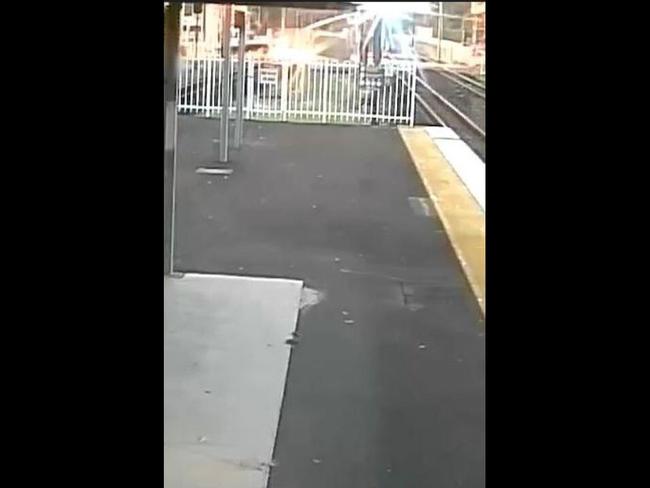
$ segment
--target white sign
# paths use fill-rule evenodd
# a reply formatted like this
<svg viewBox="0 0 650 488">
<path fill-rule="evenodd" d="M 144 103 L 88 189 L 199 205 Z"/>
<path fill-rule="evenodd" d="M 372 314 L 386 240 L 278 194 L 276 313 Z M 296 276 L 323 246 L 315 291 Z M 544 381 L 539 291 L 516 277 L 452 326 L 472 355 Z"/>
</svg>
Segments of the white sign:
<svg viewBox="0 0 650 488">
<path fill-rule="evenodd" d="M 260 83 L 264 84 L 268 84 L 277 85 L 278 78 L 278 74 L 277 69 L 262 68 L 260 72 Z"/>
</svg>

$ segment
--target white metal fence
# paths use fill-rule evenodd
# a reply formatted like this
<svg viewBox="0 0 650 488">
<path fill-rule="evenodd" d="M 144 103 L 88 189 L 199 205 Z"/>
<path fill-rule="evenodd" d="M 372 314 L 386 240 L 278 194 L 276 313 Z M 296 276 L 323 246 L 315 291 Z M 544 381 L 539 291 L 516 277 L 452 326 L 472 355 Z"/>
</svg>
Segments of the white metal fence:
<svg viewBox="0 0 650 488">
<path fill-rule="evenodd" d="M 246 119 L 300 122 L 354 124 L 414 124 L 414 99 L 416 67 L 414 62 L 389 61 L 373 73 L 367 73 L 359 63 L 330 61 L 302 62 L 265 61 L 249 58 L 244 62 L 244 115 Z M 223 68 L 223 59 L 188 59 L 181 63 L 178 81 L 178 109 L 180 113 L 204 115 L 208 117 L 220 115 L 222 106 L 221 91 Z M 236 77 L 239 62 L 232 60 L 230 73 L 231 97 L 228 105 L 231 115 L 235 112 Z"/>
</svg>

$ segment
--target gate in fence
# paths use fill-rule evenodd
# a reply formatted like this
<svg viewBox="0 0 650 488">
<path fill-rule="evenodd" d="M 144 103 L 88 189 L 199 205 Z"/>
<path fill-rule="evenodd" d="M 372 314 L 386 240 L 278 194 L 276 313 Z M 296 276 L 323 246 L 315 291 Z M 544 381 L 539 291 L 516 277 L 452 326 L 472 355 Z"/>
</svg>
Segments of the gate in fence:
<svg viewBox="0 0 650 488">
<path fill-rule="evenodd" d="M 265 120 L 299 122 L 352 124 L 393 124 L 414 125 L 416 66 L 413 62 L 390 61 L 375 68 L 366 68 L 358 63 L 331 61 L 297 62 L 283 61 L 268 61 L 249 58 L 244 61 L 244 118 L 251 120 Z M 188 59 L 180 63 L 178 82 L 178 112 L 184 114 L 196 114 L 208 117 L 219 116 L 222 108 L 221 91 L 223 59 L 213 58 L 209 59 Z M 231 97 L 227 105 L 231 115 L 235 113 L 236 74 L 239 70 L 238 61 L 231 62 Z"/>
</svg>

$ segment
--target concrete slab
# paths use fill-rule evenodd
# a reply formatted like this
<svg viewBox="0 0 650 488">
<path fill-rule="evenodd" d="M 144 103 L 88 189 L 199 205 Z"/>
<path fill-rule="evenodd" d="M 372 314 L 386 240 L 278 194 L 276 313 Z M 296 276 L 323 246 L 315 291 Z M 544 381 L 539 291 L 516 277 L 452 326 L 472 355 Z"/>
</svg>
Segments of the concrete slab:
<svg viewBox="0 0 650 488">
<path fill-rule="evenodd" d="M 296 326 L 303 282 L 295 280 L 247 278 L 234 276 L 189 274 L 180 279 L 165 278 L 164 371 L 164 398 L 165 486 L 171 488 L 201 488 L 205 487 L 258 488 L 266 486 L 281 408 L 291 347 L 284 342 Z"/>
<path fill-rule="evenodd" d="M 485 164 L 473 150 L 464 142 L 460 140 L 436 139 L 435 142 L 443 155 L 453 168 L 482 209 L 485 211 Z"/>
<path fill-rule="evenodd" d="M 448 139 L 459 140 L 460 138 L 457 133 L 448 127 L 434 126 L 429 127 L 424 128 L 428 134 L 433 140 L 440 139 Z"/>
<path fill-rule="evenodd" d="M 451 128 L 434 126 L 422 128 L 433 141 L 466 187 L 483 210 L 485 212 L 485 164 L 480 158 Z"/>
</svg>

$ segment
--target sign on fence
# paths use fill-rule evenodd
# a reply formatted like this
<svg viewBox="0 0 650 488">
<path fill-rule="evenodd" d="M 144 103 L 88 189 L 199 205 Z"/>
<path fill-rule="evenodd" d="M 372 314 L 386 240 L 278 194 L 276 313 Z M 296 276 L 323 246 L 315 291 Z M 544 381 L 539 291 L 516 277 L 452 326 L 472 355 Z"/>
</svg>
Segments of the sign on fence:
<svg viewBox="0 0 650 488">
<path fill-rule="evenodd" d="M 373 88 L 378 89 L 384 86 L 385 80 L 385 74 L 382 66 L 375 68 L 369 68 L 361 69 L 361 87 L 369 89 Z"/>
<path fill-rule="evenodd" d="M 277 68 L 262 68 L 260 71 L 260 83 L 264 84 L 277 85 L 278 79 L 278 72 Z"/>
</svg>

